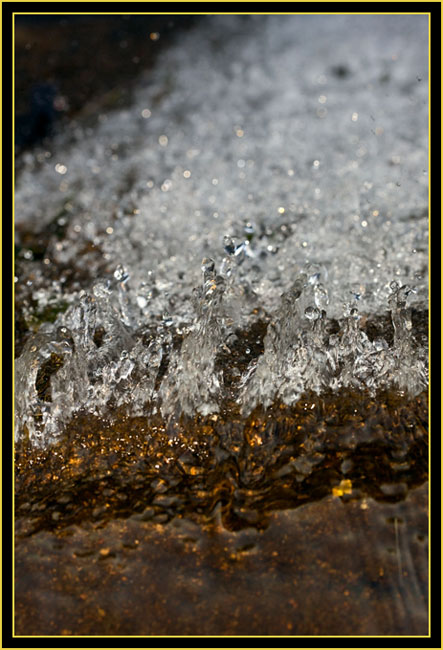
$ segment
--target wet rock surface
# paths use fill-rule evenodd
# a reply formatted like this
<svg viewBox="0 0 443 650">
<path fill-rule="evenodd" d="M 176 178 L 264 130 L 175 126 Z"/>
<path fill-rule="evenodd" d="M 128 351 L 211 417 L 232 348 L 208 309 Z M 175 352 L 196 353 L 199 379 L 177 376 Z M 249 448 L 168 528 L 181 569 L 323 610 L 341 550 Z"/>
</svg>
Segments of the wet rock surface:
<svg viewBox="0 0 443 650">
<path fill-rule="evenodd" d="M 387 394 L 372 397 L 345 391 L 337 395 L 321 396 L 307 393 L 294 409 L 278 403 L 266 410 L 257 409 L 246 420 L 227 412 L 205 418 L 184 418 L 172 426 L 160 418 L 133 418 L 115 414 L 112 423 L 81 414 L 71 422 L 62 441 L 47 450 L 35 449 L 25 444 L 18 445 L 16 453 L 16 513 L 25 517 L 17 528 L 19 538 L 46 528 L 51 530 L 89 520 L 104 522 L 115 517 L 160 518 L 166 521 L 178 516 L 205 522 L 212 520 L 216 511 L 226 529 L 235 530 L 250 526 L 267 528 L 270 512 L 321 499 L 334 491 L 352 495 L 353 499 L 369 496 L 377 499 L 394 501 L 403 499 L 409 490 L 427 480 L 428 446 L 426 393 L 411 401 Z"/>
<path fill-rule="evenodd" d="M 271 513 L 267 529 L 246 528 L 238 532 L 227 530 L 219 520 L 202 528 L 184 517 L 166 524 L 130 519 L 69 526 L 57 532 L 43 530 L 19 542 L 16 554 L 16 628 L 17 634 L 175 635 L 427 635 L 427 489 L 425 484 L 397 503 L 381 503 L 370 498 L 346 501 L 333 496 L 294 509 Z"/>
<path fill-rule="evenodd" d="M 293 409 L 277 404 L 267 411 L 257 409 L 246 422 L 224 415 L 183 421 L 171 431 L 160 421 L 115 416 L 111 425 L 90 416 L 77 417 L 68 428 L 65 438 L 46 452 L 19 444 L 16 459 L 16 630 L 18 634 L 228 635 L 427 634 L 427 482 L 428 451 L 426 394 L 410 402 L 388 395 L 366 396 L 347 393 L 328 397 L 308 395 Z"/>
</svg>

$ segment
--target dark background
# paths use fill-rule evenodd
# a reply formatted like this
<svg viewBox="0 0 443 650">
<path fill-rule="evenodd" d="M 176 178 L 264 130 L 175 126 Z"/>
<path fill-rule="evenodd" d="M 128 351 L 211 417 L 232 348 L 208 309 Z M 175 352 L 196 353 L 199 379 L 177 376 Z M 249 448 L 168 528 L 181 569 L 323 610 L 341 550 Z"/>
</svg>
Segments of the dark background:
<svg viewBox="0 0 443 650">
<path fill-rule="evenodd" d="M 15 147 L 16 154 L 42 142 L 68 121 L 79 118 L 93 122 L 101 112 L 120 108 L 129 102 L 135 82 L 141 74 L 148 75 L 157 57 L 182 32 L 198 21 L 204 20 L 206 16 L 142 15 L 20 15 L 15 17 Z"/>
</svg>

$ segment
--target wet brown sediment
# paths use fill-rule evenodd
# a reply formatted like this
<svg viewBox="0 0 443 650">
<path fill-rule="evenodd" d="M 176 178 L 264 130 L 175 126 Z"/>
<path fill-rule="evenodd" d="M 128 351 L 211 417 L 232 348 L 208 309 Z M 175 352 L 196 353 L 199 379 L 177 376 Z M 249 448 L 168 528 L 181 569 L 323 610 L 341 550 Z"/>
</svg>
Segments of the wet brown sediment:
<svg viewBox="0 0 443 650">
<path fill-rule="evenodd" d="M 170 424 L 155 416 L 134 419 L 115 412 L 113 422 L 80 414 L 72 421 L 60 443 L 41 451 L 21 444 L 16 451 L 16 617 L 17 634 L 426 634 L 427 563 L 426 559 L 427 399 L 425 393 L 411 401 L 393 394 L 372 396 L 345 391 L 327 396 L 306 395 L 292 408 L 277 403 L 265 412 L 258 408 L 245 421 L 229 412 Z"/>
<path fill-rule="evenodd" d="M 113 519 L 104 524 L 72 525 L 57 533 L 45 530 L 21 540 L 16 552 L 16 634 L 205 635 L 320 635 L 427 634 L 427 544 L 426 489 L 425 485 L 408 494 L 406 500 L 396 503 L 381 503 L 370 499 L 346 502 L 331 496 L 295 509 L 272 513 L 266 530 L 247 528 L 237 532 L 228 531 L 219 523 L 201 527 L 186 519 L 177 519 L 166 525 L 133 519 Z"/>
<path fill-rule="evenodd" d="M 80 415 L 72 421 L 60 442 L 46 449 L 35 449 L 23 443 L 16 446 L 16 506 L 18 515 L 33 513 L 33 528 L 54 528 L 51 512 L 56 508 L 64 525 L 90 519 L 128 516 L 153 504 L 156 513 L 166 514 L 168 519 L 177 515 L 210 517 L 215 504 L 222 502 L 226 527 L 236 529 L 250 524 L 251 513 L 257 513 L 257 520 L 268 511 L 296 506 L 326 496 L 343 480 L 351 480 L 354 498 L 367 495 L 384 500 L 402 499 L 409 488 L 419 485 L 427 479 L 427 406 L 425 393 L 410 402 L 386 394 L 384 402 L 370 397 L 343 391 L 337 396 L 322 397 L 307 395 L 293 407 L 276 404 L 265 412 L 257 409 L 245 420 L 221 414 L 182 420 L 174 425 L 157 416 L 132 418 L 117 413 L 110 422 L 88 415 Z M 71 498 L 66 504 L 57 505 L 61 495 Z M 242 520 L 241 512 L 247 513 L 246 521 Z M 44 509 L 35 505 L 45 503 Z"/>
</svg>

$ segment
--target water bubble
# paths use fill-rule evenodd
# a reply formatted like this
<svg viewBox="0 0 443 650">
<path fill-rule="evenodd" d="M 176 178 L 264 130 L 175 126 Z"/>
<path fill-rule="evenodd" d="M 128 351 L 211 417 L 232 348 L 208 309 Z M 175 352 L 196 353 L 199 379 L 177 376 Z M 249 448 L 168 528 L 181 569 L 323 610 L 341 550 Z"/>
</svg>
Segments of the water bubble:
<svg viewBox="0 0 443 650">
<path fill-rule="evenodd" d="M 235 252 L 236 248 L 234 240 L 230 237 L 229 236 L 225 236 L 223 240 L 224 249 L 229 255 L 233 255 Z"/>
<path fill-rule="evenodd" d="M 220 274 L 225 277 L 230 277 L 233 271 L 233 266 L 232 257 L 224 257 L 221 264 L 220 269 Z"/>
<path fill-rule="evenodd" d="M 309 320 L 316 320 L 320 318 L 320 312 L 317 308 L 312 306 L 308 306 L 305 310 L 304 315 L 305 313 L 305 317 Z"/>
<path fill-rule="evenodd" d="M 120 283 L 126 283 L 130 277 L 129 273 L 128 273 L 126 268 L 121 264 L 119 264 L 115 270 L 114 273 L 114 278 Z"/>
<path fill-rule="evenodd" d="M 244 227 L 244 230 L 246 234 L 253 234 L 254 232 L 254 227 L 252 223 L 248 222 L 247 222 Z"/>
<path fill-rule="evenodd" d="M 360 283 L 356 283 L 351 286 L 350 292 L 353 296 L 355 300 L 360 301 L 363 296 L 365 295 L 366 289 L 364 285 Z"/>
<path fill-rule="evenodd" d="M 96 298 L 101 299 L 107 299 L 112 292 L 110 286 L 110 281 L 99 281 L 93 285 L 93 293 Z"/>
<path fill-rule="evenodd" d="M 137 301 L 137 303 L 140 308 L 140 309 L 144 309 L 148 303 L 147 302 L 146 298 L 144 296 L 138 295 L 136 299 Z"/>
<path fill-rule="evenodd" d="M 237 259 L 237 263 L 239 264 L 243 261 L 246 256 L 247 252 L 247 247 L 250 243 L 248 241 L 244 241 L 237 245 L 235 249 L 234 255 Z"/>
<path fill-rule="evenodd" d="M 398 292 L 399 298 L 406 298 L 412 293 L 416 293 L 416 291 L 408 285 L 403 285 L 399 290 Z"/>
<path fill-rule="evenodd" d="M 327 309 L 326 308 L 329 304 L 329 298 L 328 291 L 322 283 L 318 283 L 314 288 L 314 300 L 317 308 L 322 311 Z"/>
<path fill-rule="evenodd" d="M 304 267 L 308 279 L 308 283 L 312 285 L 316 285 L 322 277 L 326 280 L 326 274 L 324 268 L 319 264 L 311 262 L 307 262 Z"/>
<path fill-rule="evenodd" d="M 315 285 L 319 280 L 321 275 L 319 272 L 316 272 L 309 275 L 308 280 L 309 284 Z"/>
<path fill-rule="evenodd" d="M 201 269 L 204 277 L 208 276 L 208 275 L 213 273 L 215 268 L 215 263 L 213 259 L 211 258 L 206 258 L 206 257 L 202 259 Z"/>
</svg>

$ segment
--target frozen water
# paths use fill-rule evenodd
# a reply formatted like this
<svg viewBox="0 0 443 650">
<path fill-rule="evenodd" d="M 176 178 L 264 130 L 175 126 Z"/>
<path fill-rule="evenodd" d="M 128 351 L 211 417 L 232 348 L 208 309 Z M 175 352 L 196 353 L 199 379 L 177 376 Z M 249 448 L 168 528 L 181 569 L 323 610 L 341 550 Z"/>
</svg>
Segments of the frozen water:
<svg viewBox="0 0 443 650">
<path fill-rule="evenodd" d="M 17 439 L 26 431 L 32 441 L 54 440 L 77 409 L 98 413 L 112 406 L 125 406 L 132 415 L 157 407 L 164 416 L 217 412 L 224 397 L 223 374 L 215 361 L 220 351 L 229 351 L 233 333 L 261 318 L 269 322 L 263 356 L 250 362 L 236 397 L 243 413 L 277 399 L 293 404 L 307 388 L 317 391 L 344 386 L 374 390 L 389 386 L 415 394 L 427 385 L 427 351 L 414 337 L 410 309 L 427 310 L 428 158 L 427 16 L 321 16 L 215 16 L 194 27 L 164 54 L 149 77 L 142 80 L 130 108 L 100 115 L 95 128 L 75 124 L 55 138 L 48 152 L 27 153 L 16 186 L 15 219 L 20 231 L 46 228 L 62 213 L 66 230 L 62 239 L 53 238 L 46 254 L 52 266 L 86 266 L 81 291 L 48 282 L 41 271 L 35 300 L 44 305 L 60 294 L 70 307 L 28 341 L 16 363 Z M 370 341 L 361 320 L 390 311 L 395 332 L 392 346 L 382 338 Z M 37 374 L 49 353 L 57 355 L 63 363 L 50 375 L 50 399 L 43 400 L 36 389 Z M 340 325 L 335 333 L 329 327 L 333 320 Z"/>
</svg>

